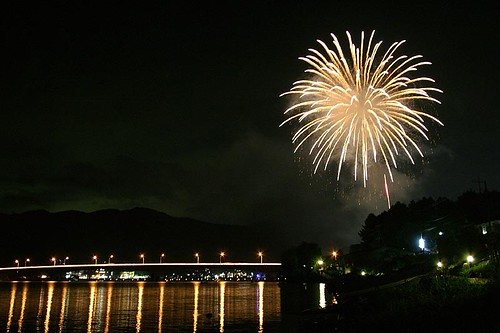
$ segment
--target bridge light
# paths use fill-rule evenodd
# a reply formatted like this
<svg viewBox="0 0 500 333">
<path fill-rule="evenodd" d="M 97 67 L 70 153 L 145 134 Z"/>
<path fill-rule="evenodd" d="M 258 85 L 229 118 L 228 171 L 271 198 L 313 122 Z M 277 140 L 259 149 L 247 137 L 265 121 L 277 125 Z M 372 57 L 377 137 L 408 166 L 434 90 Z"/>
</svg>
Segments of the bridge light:
<svg viewBox="0 0 500 333">
<path fill-rule="evenodd" d="M 16 259 L 14 262 L 17 266 L 18 268 L 19 266 L 19 260 Z"/>
<path fill-rule="evenodd" d="M 115 255 L 111 254 L 108 259 L 108 264 L 110 264 L 111 263 L 113 258 L 115 257 L 113 256 Z"/>
<path fill-rule="evenodd" d="M 27 265 L 30 261 L 30 259 L 28 258 L 26 259 L 25 260 L 25 268 Z"/>
<path fill-rule="evenodd" d="M 224 252 L 220 252 L 220 263 L 222 263 L 222 260 L 225 255 L 225 253 Z"/>
<path fill-rule="evenodd" d="M 263 261 L 263 253 L 264 252 L 260 251 L 259 250 L 258 255 L 260 258 L 260 262 L 262 265 Z"/>
<path fill-rule="evenodd" d="M 70 259 L 68 258 L 70 257 L 66 256 L 63 261 L 63 265 L 66 265 L 66 261 Z"/>
<path fill-rule="evenodd" d="M 52 257 L 51 260 L 52 261 L 54 266 L 56 265 L 56 258 L 54 257 Z"/>
<path fill-rule="evenodd" d="M 198 265 L 200 261 L 200 258 L 199 253 L 195 253 L 196 261 Z"/>
<path fill-rule="evenodd" d="M 162 263 L 163 259 L 165 256 L 165 254 L 163 253 L 161 253 L 160 258 L 160 263 Z"/>
<path fill-rule="evenodd" d="M 97 265 L 97 259 L 98 259 L 96 255 L 95 255 L 91 258 L 93 259 L 95 264 Z"/>
<path fill-rule="evenodd" d="M 140 254 L 140 258 L 142 259 L 142 264 L 146 263 L 145 262 L 145 258 L 144 254 Z"/>
</svg>

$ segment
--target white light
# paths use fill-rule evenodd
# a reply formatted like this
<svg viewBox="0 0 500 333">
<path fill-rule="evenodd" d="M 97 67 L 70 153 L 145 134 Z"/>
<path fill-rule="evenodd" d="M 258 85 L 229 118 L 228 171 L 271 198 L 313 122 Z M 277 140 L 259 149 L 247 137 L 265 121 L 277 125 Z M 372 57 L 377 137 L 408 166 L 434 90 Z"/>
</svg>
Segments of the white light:
<svg viewBox="0 0 500 333">
<path fill-rule="evenodd" d="M 437 264 L 438 267 L 441 268 L 443 267 L 443 264 L 440 260 Z"/>
<path fill-rule="evenodd" d="M 468 263 L 472 263 L 474 260 L 474 259 L 472 255 L 468 255 L 470 256 L 467 256 L 467 261 Z"/>
<path fill-rule="evenodd" d="M 422 250 L 426 249 L 425 248 L 425 241 L 422 237 L 421 235 L 421 238 L 419 240 L 419 248 Z"/>
</svg>

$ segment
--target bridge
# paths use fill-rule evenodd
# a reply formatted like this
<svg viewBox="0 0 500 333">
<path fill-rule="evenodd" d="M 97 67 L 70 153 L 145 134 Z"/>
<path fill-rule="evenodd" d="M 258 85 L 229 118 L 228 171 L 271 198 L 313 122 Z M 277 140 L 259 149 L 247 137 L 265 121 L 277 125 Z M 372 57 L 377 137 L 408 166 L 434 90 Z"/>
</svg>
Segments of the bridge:
<svg viewBox="0 0 500 333">
<path fill-rule="evenodd" d="M 73 264 L 14 267 L 0 267 L 0 281 L 15 281 L 24 280 L 28 281 L 95 280 L 127 281 L 131 280 L 172 281 L 216 281 L 220 280 L 243 281 L 276 280 L 282 263 L 221 262 L 217 263 L 206 263 L 103 263 Z"/>
</svg>

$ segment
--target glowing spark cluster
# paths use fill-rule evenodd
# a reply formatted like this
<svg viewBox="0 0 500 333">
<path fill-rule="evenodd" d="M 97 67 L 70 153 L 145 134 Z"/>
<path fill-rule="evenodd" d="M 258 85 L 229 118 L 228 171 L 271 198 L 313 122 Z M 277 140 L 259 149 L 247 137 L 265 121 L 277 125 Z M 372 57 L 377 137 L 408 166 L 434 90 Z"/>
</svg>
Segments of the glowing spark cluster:
<svg viewBox="0 0 500 333">
<path fill-rule="evenodd" d="M 417 143 L 416 137 L 423 137 L 428 140 L 428 130 L 424 123 L 425 117 L 442 125 L 438 119 L 418 109 L 415 102 L 420 100 L 441 103 L 436 99 L 430 96 L 430 92 L 443 93 L 439 89 L 425 86 L 435 81 L 429 77 L 410 76 L 421 66 L 432 64 L 421 59 L 422 55 L 410 56 L 395 54 L 405 41 L 395 42 L 386 51 L 381 50 L 382 41 L 374 43 L 374 30 L 365 44 L 365 35 L 361 32 L 361 43 L 359 48 L 353 43 L 350 33 L 346 32 L 349 44 L 349 53 L 345 55 L 337 37 L 332 33 L 334 49 L 330 49 L 324 42 L 318 40 L 324 52 L 309 48 L 310 54 L 299 59 L 305 61 L 310 67 L 304 71 L 311 77 L 295 82 L 290 90 L 282 95 L 298 95 L 295 103 L 284 112 L 289 117 L 280 125 L 297 120 L 300 125 L 292 139 L 296 146 L 295 153 L 307 142 L 311 144 L 308 152 L 313 157 L 314 173 L 323 164 L 325 170 L 331 161 L 338 160 L 337 180 L 339 180 L 342 167 L 347 160 L 353 163 L 355 181 L 361 171 L 364 187 L 368 178 L 368 170 L 371 163 L 384 163 L 391 180 L 393 182 L 392 168 L 397 168 L 397 159 L 401 152 L 414 164 L 412 151 L 416 150 L 423 158 L 423 154 Z"/>
</svg>

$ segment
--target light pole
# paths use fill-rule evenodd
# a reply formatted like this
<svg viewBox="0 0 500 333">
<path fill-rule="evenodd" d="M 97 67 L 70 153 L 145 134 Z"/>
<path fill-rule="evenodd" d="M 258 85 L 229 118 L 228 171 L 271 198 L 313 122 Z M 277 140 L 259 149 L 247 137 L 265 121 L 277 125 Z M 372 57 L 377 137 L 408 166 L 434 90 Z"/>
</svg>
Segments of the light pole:
<svg viewBox="0 0 500 333">
<path fill-rule="evenodd" d="M 56 264 L 56 258 L 54 257 L 52 257 L 51 260 L 53 262 L 53 266 L 57 265 Z"/>
<path fill-rule="evenodd" d="M 165 255 L 163 252 L 160 257 L 160 263 L 164 262 L 163 261 L 163 257 L 164 259 Z"/>
<path fill-rule="evenodd" d="M 110 264 L 112 260 L 114 257 L 114 256 L 115 255 L 111 254 L 108 259 L 108 264 Z"/>
<path fill-rule="evenodd" d="M 145 262 L 145 258 L 144 254 L 140 254 L 140 258 L 142 259 L 142 264 L 146 263 Z"/>
<path fill-rule="evenodd" d="M 200 258 L 199 253 L 195 253 L 196 261 L 198 265 L 200 261 Z"/>
<path fill-rule="evenodd" d="M 68 258 L 70 257 L 66 256 L 63 261 L 63 265 L 66 265 L 66 261 L 70 259 Z"/>
<path fill-rule="evenodd" d="M 18 268 L 19 266 L 19 260 L 16 259 L 14 262 L 17 266 Z"/>
<path fill-rule="evenodd" d="M 25 260 L 25 268 L 27 265 L 30 261 L 30 259 L 28 258 L 26 259 Z"/>
<path fill-rule="evenodd" d="M 97 265 L 97 259 L 98 259 L 96 255 L 95 254 L 92 258 L 94 261 L 95 265 Z"/>
<path fill-rule="evenodd" d="M 220 263 L 222 263 L 222 260 L 225 255 L 225 253 L 224 252 L 220 252 Z"/>
<path fill-rule="evenodd" d="M 260 262 L 262 265 L 263 261 L 263 253 L 264 252 L 260 251 L 259 250 L 258 255 L 260 258 Z"/>
</svg>

